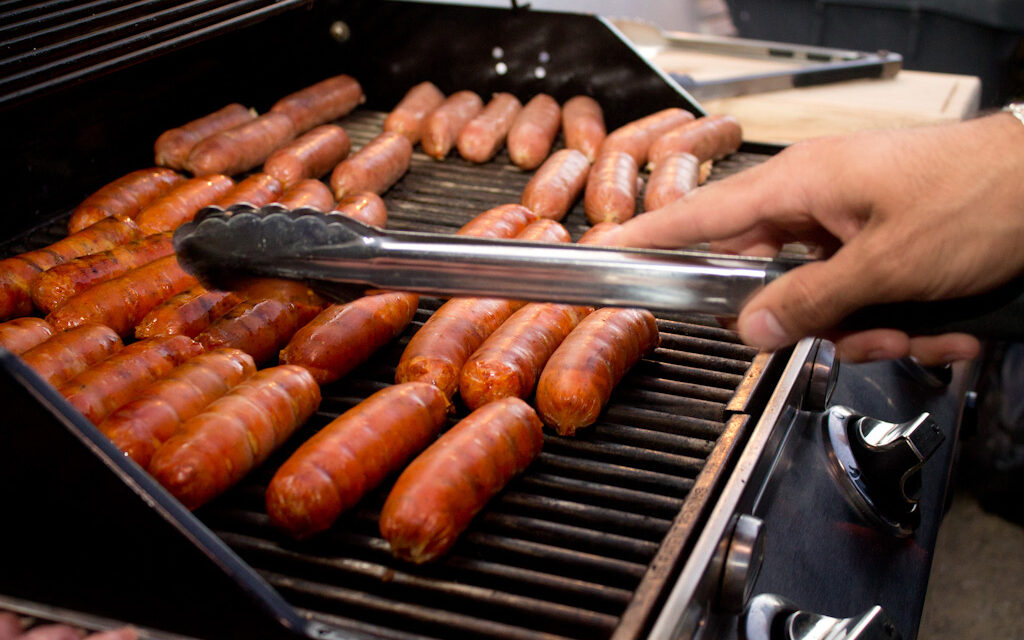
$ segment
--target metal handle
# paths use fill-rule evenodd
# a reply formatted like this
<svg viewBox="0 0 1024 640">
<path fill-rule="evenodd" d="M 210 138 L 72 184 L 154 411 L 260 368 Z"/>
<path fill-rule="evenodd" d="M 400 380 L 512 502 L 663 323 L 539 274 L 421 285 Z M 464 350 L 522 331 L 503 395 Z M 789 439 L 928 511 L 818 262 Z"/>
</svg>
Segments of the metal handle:
<svg viewBox="0 0 1024 640">
<path fill-rule="evenodd" d="M 792 602 L 772 594 L 761 594 L 752 599 L 740 625 L 741 636 L 747 640 L 901 640 L 901 635 L 890 618 L 880 606 L 874 606 L 862 613 L 848 618 L 835 618 L 799 610 Z"/>
</svg>

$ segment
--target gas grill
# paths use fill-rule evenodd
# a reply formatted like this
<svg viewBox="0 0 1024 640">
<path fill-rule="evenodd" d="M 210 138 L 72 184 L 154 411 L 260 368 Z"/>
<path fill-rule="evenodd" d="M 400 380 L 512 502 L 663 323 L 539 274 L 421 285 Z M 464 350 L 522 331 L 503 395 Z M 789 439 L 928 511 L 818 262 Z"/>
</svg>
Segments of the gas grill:
<svg viewBox="0 0 1024 640">
<path fill-rule="evenodd" d="M 277 467 L 303 441 L 336 416 L 394 380 L 394 367 L 409 338 L 442 301 L 425 297 L 410 329 L 366 364 L 324 390 L 320 410 L 285 447 L 231 491 L 192 515 L 11 355 L 1 354 L 0 397 L 19 417 L 0 433 L 0 494 L 11 522 L 0 550 L 0 606 L 96 627 L 131 622 L 155 637 L 465 638 L 812 637 L 779 635 L 786 624 L 850 625 L 913 636 L 917 625 L 966 383 L 962 374 L 949 381 L 904 362 L 848 368 L 837 378 L 829 343 L 811 339 L 774 354 L 756 353 L 710 316 L 661 314 L 661 346 L 628 373 L 598 423 L 571 439 L 546 434 L 542 456 L 488 505 L 446 558 L 421 567 L 394 559 L 376 529 L 379 511 L 390 485 L 378 488 L 324 534 L 298 543 L 272 529 L 263 506 L 263 491 Z M 580 92 L 594 95 L 605 108 L 609 129 L 669 105 L 703 113 L 678 87 L 643 61 L 607 22 L 590 16 L 406 3 L 301 3 L 264 3 L 188 36 L 127 53 L 79 67 L 73 78 L 40 71 L 0 100 L 11 128 L 9 203 L 22 215 L 4 221 L 2 256 L 46 245 L 64 234 L 68 211 L 87 194 L 119 175 L 152 164 L 150 144 L 161 131 L 237 100 L 263 111 L 279 96 L 339 72 L 361 80 L 368 102 L 340 122 L 358 147 L 378 133 L 386 111 L 416 82 L 429 78 L 444 90 L 511 91 L 523 99 L 543 91 L 562 101 Z M 504 152 L 487 165 L 472 165 L 452 156 L 440 163 L 417 151 L 409 173 L 385 195 L 391 229 L 451 232 L 487 208 L 517 200 L 530 175 L 515 168 Z M 899 423 L 927 409 L 945 440 L 922 471 L 921 501 L 879 509 L 899 489 L 873 479 L 859 489 L 843 448 L 845 435 L 862 414 Z M 778 149 L 747 142 L 739 152 L 715 165 L 712 181 L 762 161 Z M 898 449 L 930 428 L 927 421 L 892 431 L 881 444 Z M 575 240 L 588 226 L 579 204 L 563 222 Z M 802 607 L 842 619 L 829 622 Z M 871 606 L 883 603 L 891 620 Z"/>
</svg>

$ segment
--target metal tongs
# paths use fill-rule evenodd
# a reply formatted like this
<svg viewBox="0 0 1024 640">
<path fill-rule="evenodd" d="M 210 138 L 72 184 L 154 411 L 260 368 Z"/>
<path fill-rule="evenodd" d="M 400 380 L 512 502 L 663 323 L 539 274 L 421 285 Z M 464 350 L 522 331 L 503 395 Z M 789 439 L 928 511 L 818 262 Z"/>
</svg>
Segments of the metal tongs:
<svg viewBox="0 0 1024 640">
<path fill-rule="evenodd" d="M 668 251 L 535 243 L 405 231 L 383 231 L 338 214 L 324 214 L 312 209 L 287 210 L 273 205 L 260 209 L 238 204 L 228 210 L 209 207 L 175 233 L 174 244 L 182 267 L 211 288 L 232 289 L 251 277 L 274 277 L 303 281 L 329 299 L 345 302 L 362 295 L 366 289 L 388 289 L 444 296 L 476 296 L 603 306 L 638 307 L 658 311 L 703 313 L 733 318 L 752 294 L 785 271 L 806 262 L 721 255 L 697 251 Z M 1020 283 L 1014 289 L 963 300 L 885 305 L 869 308 L 848 319 L 847 328 L 896 327 L 923 334 L 960 330 L 986 337 L 1020 336 L 1024 317 Z"/>
</svg>

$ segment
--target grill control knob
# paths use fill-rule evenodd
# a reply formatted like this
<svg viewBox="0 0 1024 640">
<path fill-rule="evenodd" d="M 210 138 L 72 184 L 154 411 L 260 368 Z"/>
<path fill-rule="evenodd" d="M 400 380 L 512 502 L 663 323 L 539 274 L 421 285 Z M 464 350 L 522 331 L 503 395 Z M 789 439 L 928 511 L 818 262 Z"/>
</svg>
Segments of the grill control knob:
<svg viewBox="0 0 1024 640">
<path fill-rule="evenodd" d="M 886 612 L 879 606 L 872 607 L 860 615 L 847 618 L 835 618 L 799 610 L 789 600 L 773 594 L 760 594 L 752 600 L 740 623 L 740 637 L 746 640 L 901 640 L 902 636 Z"/>
<path fill-rule="evenodd" d="M 835 346 L 832 342 L 818 339 L 806 364 L 807 370 L 807 384 L 801 407 L 805 410 L 815 412 L 823 411 L 828 406 L 831 395 L 835 387 L 839 371 L 839 362 L 836 358 Z"/>
<path fill-rule="evenodd" d="M 722 560 L 722 576 L 720 581 L 717 605 L 719 610 L 728 613 L 741 613 L 746 606 L 763 561 L 765 545 L 764 521 L 751 515 L 742 514 L 735 519 L 728 542 L 724 549 Z"/>
</svg>

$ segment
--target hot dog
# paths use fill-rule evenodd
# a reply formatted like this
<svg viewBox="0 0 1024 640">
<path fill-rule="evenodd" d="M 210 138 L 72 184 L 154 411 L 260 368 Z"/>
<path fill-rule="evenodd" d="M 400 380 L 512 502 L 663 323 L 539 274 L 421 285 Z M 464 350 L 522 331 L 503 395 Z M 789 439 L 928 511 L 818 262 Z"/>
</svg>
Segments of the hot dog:
<svg viewBox="0 0 1024 640">
<path fill-rule="evenodd" d="M 668 108 L 629 123 L 608 134 L 601 146 L 598 155 L 613 151 L 622 151 L 630 154 L 638 167 L 642 167 L 646 163 L 649 150 L 652 143 L 667 132 L 694 119 L 693 114 L 680 108 Z"/>
<path fill-rule="evenodd" d="M 579 429 L 595 422 L 615 387 L 629 369 L 639 361 L 642 356 L 656 347 L 659 341 L 657 322 L 648 311 L 632 309 L 604 308 L 594 312 L 581 321 L 555 351 L 544 368 L 537 385 L 536 396 L 537 410 L 544 424 L 555 429 L 560 435 L 572 435 Z"/>
<path fill-rule="evenodd" d="M 532 408 L 519 398 L 505 398 L 478 409 L 457 424 L 421 454 L 402 472 L 388 496 L 380 515 L 380 531 L 397 557 L 417 563 L 429 562 L 448 552 L 476 514 L 513 478 L 524 470 L 540 453 L 543 441 L 541 422 Z"/>
<path fill-rule="evenodd" d="M 461 227 L 454 235 L 490 238 L 512 238 L 522 231 L 531 223 L 537 220 L 538 216 L 524 206 L 516 204 L 504 204 L 493 208 L 478 215 Z"/>
<path fill-rule="evenodd" d="M 265 173 L 256 173 L 239 182 L 230 190 L 214 202 L 215 206 L 226 208 L 235 204 L 245 203 L 256 207 L 260 207 L 276 200 L 282 195 L 283 191 L 282 185 L 275 177 Z"/>
<path fill-rule="evenodd" d="M 196 176 L 204 176 L 214 174 L 234 175 L 256 167 L 265 161 L 273 151 L 282 146 L 294 138 L 297 132 L 290 118 L 282 113 L 267 113 L 251 121 L 208 137 L 196 144 L 190 153 L 186 162 L 186 168 Z"/>
<path fill-rule="evenodd" d="M 170 169 L 162 168 L 150 168 L 135 171 L 109 183 L 87 198 L 72 212 L 68 227 L 69 233 L 75 233 L 107 217 L 116 216 L 133 217 L 149 203 L 184 181 L 184 177 Z"/>
<path fill-rule="evenodd" d="M 21 354 L 46 341 L 54 334 L 54 329 L 50 324 L 41 318 L 27 317 L 10 320 L 0 324 L 0 346 L 17 355 Z"/>
<path fill-rule="evenodd" d="M 270 109 L 270 113 L 286 115 L 292 122 L 296 133 L 302 133 L 316 126 L 339 118 L 349 113 L 365 100 L 361 86 L 355 79 L 347 75 L 339 75 L 327 79 L 281 98 Z"/>
<path fill-rule="evenodd" d="M 403 176 L 408 169 L 412 159 L 412 147 L 407 138 L 399 134 L 391 132 L 384 132 L 376 137 L 356 153 L 337 165 L 331 175 L 330 182 L 334 197 L 339 200 L 350 194 L 366 191 L 382 194 Z"/>
<path fill-rule="evenodd" d="M 335 201 L 330 189 L 322 181 L 315 179 L 306 179 L 298 183 L 286 191 L 277 202 L 290 209 L 296 209 L 302 207 L 311 207 L 325 212 L 334 207 Z"/>
<path fill-rule="evenodd" d="M 387 221 L 387 211 L 385 203 L 377 194 L 370 192 L 363 192 L 347 196 L 339 201 L 334 209 L 329 213 L 343 215 L 358 220 L 366 224 L 383 228 Z"/>
<path fill-rule="evenodd" d="M 148 467 L 154 451 L 180 427 L 181 423 L 196 415 L 235 386 L 256 372 L 255 364 L 250 356 L 236 349 L 218 349 L 211 352 L 200 354 L 182 364 L 140 392 L 138 396 L 112 413 L 97 426 L 118 448 L 144 468 Z"/>
<path fill-rule="evenodd" d="M 57 390 L 92 423 L 98 424 L 113 411 L 133 399 L 140 391 L 184 362 L 202 352 L 202 347 L 186 336 L 173 336 L 147 339 L 131 344 L 74 377 Z"/>
<path fill-rule="evenodd" d="M 695 155 L 683 152 L 660 158 L 651 174 L 646 186 L 644 201 L 645 210 L 650 211 L 659 208 L 677 200 L 697 187 L 700 170 L 700 165 Z"/>
<path fill-rule="evenodd" d="M 351 141 L 344 129 L 336 125 L 321 125 L 311 130 L 295 140 L 271 154 L 264 164 L 263 171 L 273 176 L 287 189 L 305 179 L 322 177 L 346 157 L 351 149 Z"/>
<path fill-rule="evenodd" d="M 450 96 L 428 116 L 425 122 L 420 142 L 424 152 L 428 155 L 439 160 L 444 159 L 449 153 L 456 142 L 459 134 L 465 125 L 477 115 L 483 108 L 483 101 L 477 94 L 471 91 L 459 91 Z"/>
<path fill-rule="evenodd" d="M 136 216 L 135 221 L 142 233 L 146 235 L 174 230 L 179 226 L 191 220 L 200 209 L 213 203 L 226 194 L 234 187 L 234 182 L 225 175 L 210 175 L 189 180 L 176 187 L 149 205 Z"/>
<path fill-rule="evenodd" d="M 587 181 L 584 198 L 584 208 L 588 219 L 592 223 L 607 222 L 622 222 L 634 216 L 636 206 L 638 175 L 638 166 L 630 154 L 620 151 L 601 152 L 591 169 Z"/>
<path fill-rule="evenodd" d="M 191 151 L 199 142 L 208 137 L 254 120 L 257 116 L 255 112 L 238 103 L 228 105 L 217 111 L 165 132 L 158 137 L 154 145 L 155 161 L 157 165 L 179 169 L 183 169 Z"/>
<path fill-rule="evenodd" d="M 558 104 L 550 95 L 538 94 L 529 101 L 516 118 L 508 134 L 508 148 L 510 158 L 515 165 L 524 170 L 535 170 L 547 157 L 559 130 L 561 110 Z"/>
<path fill-rule="evenodd" d="M 574 149 L 561 149 L 549 157 L 528 182 L 522 194 L 521 202 L 539 217 L 560 220 L 566 215 L 583 190 L 590 168 L 590 163 L 584 154 Z"/>
<path fill-rule="evenodd" d="M 89 324 L 56 334 L 46 341 L 21 354 L 22 361 L 53 386 L 58 388 L 93 365 L 104 360 L 122 349 L 123 345 L 119 336 L 111 329 L 102 325 Z"/>
<path fill-rule="evenodd" d="M 519 100 L 511 93 L 497 93 L 479 113 L 462 128 L 457 137 L 456 143 L 459 153 L 465 160 L 476 163 L 483 163 L 489 161 L 505 143 L 506 138 L 517 116 L 523 108 Z"/>
<path fill-rule="evenodd" d="M 193 338 L 234 307 L 241 303 L 242 299 L 236 293 L 216 290 L 207 290 L 199 284 L 171 297 L 153 309 L 135 326 L 135 338 L 142 338 L 172 335 L 185 335 Z"/>
<path fill-rule="evenodd" d="M 562 128 L 567 148 L 578 150 L 586 156 L 591 164 L 596 158 L 601 144 L 606 136 L 606 131 L 602 108 L 598 102 L 589 96 L 580 95 L 570 99 L 562 106 Z"/>
<path fill-rule="evenodd" d="M 700 163 L 721 158 L 736 151 L 742 142 L 742 130 L 737 120 L 730 115 L 709 115 L 673 128 L 654 140 L 649 151 L 650 168 L 656 167 L 658 162 L 669 155 L 683 152 L 693 154 Z"/>
<path fill-rule="evenodd" d="M 420 140 L 424 123 L 429 114 L 444 102 L 445 96 L 435 85 L 429 82 L 423 82 L 410 89 L 386 118 L 383 125 L 383 131 L 391 131 L 404 135 L 414 145 Z"/>
<path fill-rule="evenodd" d="M 178 431 L 161 446 L 152 457 L 149 467 L 150 473 L 189 509 L 196 509 L 229 488 L 262 462 L 296 430 L 318 407 L 321 399 L 319 387 L 304 368 L 288 365 L 282 365 L 258 372 L 209 405 L 203 412 L 184 422 Z"/>
<path fill-rule="evenodd" d="M 279 469 L 268 486 L 266 497 L 267 512 L 274 524 L 296 538 L 303 538 L 328 528 L 340 514 L 358 502 L 361 497 L 428 444 L 445 423 L 449 403 L 443 394 L 431 385 L 416 382 L 391 386 L 375 393 L 331 422 L 301 446 Z"/>
</svg>

